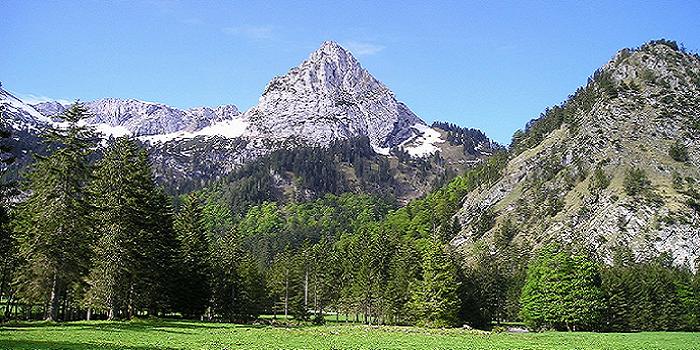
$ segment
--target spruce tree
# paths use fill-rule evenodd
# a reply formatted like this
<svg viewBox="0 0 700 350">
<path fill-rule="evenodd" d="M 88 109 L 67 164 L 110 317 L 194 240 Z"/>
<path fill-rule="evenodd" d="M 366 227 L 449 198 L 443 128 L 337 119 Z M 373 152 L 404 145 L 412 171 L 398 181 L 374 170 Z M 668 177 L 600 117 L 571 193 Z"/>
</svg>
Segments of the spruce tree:
<svg viewBox="0 0 700 350">
<path fill-rule="evenodd" d="M 106 308 L 110 319 L 132 316 L 137 308 L 148 310 L 151 315 L 170 305 L 174 259 L 176 244 L 172 227 L 172 212 L 169 200 L 155 184 L 146 153 L 138 148 L 134 140 L 127 137 L 119 137 L 98 164 L 91 190 L 95 214 L 95 225 L 98 236 L 94 249 L 94 264 L 88 281 L 91 287 L 87 297 L 88 306 Z"/>
<path fill-rule="evenodd" d="M 3 129 L 4 125 L 0 125 L 0 299 L 1 301 L 10 284 L 16 265 L 17 244 L 15 235 L 10 225 L 11 219 L 10 197 L 14 194 L 14 183 L 5 183 L 4 176 L 9 165 L 15 160 L 10 153 L 11 149 L 9 142 L 10 132 Z M 4 106 L 0 111 L 0 121 L 4 116 Z"/>
<path fill-rule="evenodd" d="M 21 254 L 26 263 L 22 271 L 23 281 L 22 286 L 25 293 L 40 298 L 46 297 L 49 301 L 46 320 L 56 320 L 59 306 L 59 299 L 66 289 L 81 279 L 88 267 L 89 258 L 88 247 L 93 238 L 90 232 L 89 218 L 90 209 L 85 190 L 90 177 L 90 164 L 88 159 L 94 146 L 94 134 L 91 129 L 78 123 L 89 114 L 83 105 L 76 103 L 61 116 L 64 122 L 62 126 L 48 129 L 42 136 L 49 150 L 49 156 L 36 156 L 37 160 L 28 176 L 28 185 L 26 189 L 31 194 L 21 206 Z"/>
<path fill-rule="evenodd" d="M 180 277 L 176 294 L 179 308 L 185 316 L 198 317 L 202 315 L 208 305 L 211 294 L 210 282 L 209 245 L 207 234 L 204 228 L 203 217 L 203 209 L 199 199 L 196 195 L 192 194 L 184 198 L 180 210 L 175 218 L 174 227 L 179 245 L 178 256 L 180 269 L 179 273 Z"/>
<path fill-rule="evenodd" d="M 229 321 L 233 321 L 237 319 L 238 315 L 236 307 L 239 300 L 241 287 L 238 268 L 241 260 L 240 244 L 236 231 L 231 231 L 230 233 L 223 235 L 212 240 L 210 256 L 212 257 L 212 284 L 211 313 L 212 315 L 216 314 Z"/>
<path fill-rule="evenodd" d="M 94 248 L 94 264 L 89 278 L 90 290 L 88 294 L 88 307 L 107 308 L 109 319 L 119 318 L 126 312 L 135 278 L 138 246 L 137 233 L 142 229 L 141 220 L 141 213 L 138 209 L 139 203 L 145 200 L 139 191 L 134 180 L 138 149 L 134 142 L 126 137 L 119 137 L 96 166 L 95 179 L 91 185 L 93 204 L 96 209 L 95 221 L 98 238 Z"/>
<path fill-rule="evenodd" d="M 448 327 L 455 326 L 458 321 L 457 315 L 460 308 L 460 301 L 458 295 L 459 283 L 457 279 L 457 270 L 443 244 L 433 239 L 428 245 L 423 260 L 422 268 L 423 272 L 421 281 L 417 284 L 412 296 L 411 305 L 418 325 L 430 327 Z"/>
</svg>

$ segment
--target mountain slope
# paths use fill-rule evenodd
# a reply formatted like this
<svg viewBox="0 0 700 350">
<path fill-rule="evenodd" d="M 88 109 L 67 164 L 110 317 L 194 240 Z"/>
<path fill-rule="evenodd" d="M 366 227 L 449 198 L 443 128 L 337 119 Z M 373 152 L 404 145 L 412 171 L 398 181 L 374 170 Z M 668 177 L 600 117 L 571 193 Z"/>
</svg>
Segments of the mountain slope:
<svg viewBox="0 0 700 350">
<path fill-rule="evenodd" d="M 470 192 L 457 216 L 464 228 L 453 243 L 461 244 L 483 240 L 489 242 L 505 237 L 537 246 L 552 241 L 570 243 L 610 261 L 615 254 L 629 250 L 640 260 L 664 253 L 671 254 L 675 264 L 696 267 L 700 253 L 700 169 L 700 57 L 681 51 L 674 42 L 662 40 L 646 44 L 638 49 L 621 51 L 566 102 L 546 111 L 540 118 L 529 123 L 525 132 L 516 132 L 511 146 L 513 155 L 497 184 Z"/>
</svg>

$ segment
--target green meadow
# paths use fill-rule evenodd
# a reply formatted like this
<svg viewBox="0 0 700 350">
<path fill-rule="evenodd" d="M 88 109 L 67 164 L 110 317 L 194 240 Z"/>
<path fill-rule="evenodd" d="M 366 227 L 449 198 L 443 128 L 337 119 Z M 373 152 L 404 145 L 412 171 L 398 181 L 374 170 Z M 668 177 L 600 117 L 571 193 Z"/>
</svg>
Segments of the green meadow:
<svg viewBox="0 0 700 350">
<path fill-rule="evenodd" d="M 475 330 L 451 329 L 427 329 L 412 327 L 387 326 L 373 327 L 361 325 L 343 324 L 315 326 L 274 327 L 265 325 L 248 325 L 178 321 L 133 321 L 129 322 L 81 321 L 65 323 L 20 323 L 0 326 L 0 348 L 5 349 L 181 349 L 696 349 L 700 348 L 700 333 L 664 332 L 620 333 L 549 332 L 539 333 L 493 333 Z"/>
</svg>

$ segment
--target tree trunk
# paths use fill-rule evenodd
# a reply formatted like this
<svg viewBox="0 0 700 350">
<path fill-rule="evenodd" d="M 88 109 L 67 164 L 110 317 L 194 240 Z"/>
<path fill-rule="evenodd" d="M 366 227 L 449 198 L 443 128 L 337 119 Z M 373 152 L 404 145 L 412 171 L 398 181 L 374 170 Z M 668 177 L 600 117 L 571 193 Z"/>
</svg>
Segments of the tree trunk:
<svg viewBox="0 0 700 350">
<path fill-rule="evenodd" d="M 46 321 L 55 321 L 57 317 L 59 298 L 60 292 L 59 294 L 58 277 L 58 272 L 54 271 L 52 281 L 51 296 L 50 294 L 49 306 L 46 317 Z"/>
<path fill-rule="evenodd" d="M 134 313 L 134 283 L 131 283 L 130 285 L 128 299 L 127 315 L 126 316 L 127 320 L 129 320 L 133 317 Z"/>
<path fill-rule="evenodd" d="M 92 308 L 89 307 L 87 311 L 87 315 L 86 317 L 87 321 L 90 321 L 91 320 L 92 312 Z"/>
<path fill-rule="evenodd" d="M 305 271 L 304 290 L 304 305 L 305 311 L 308 310 L 308 271 Z"/>
<path fill-rule="evenodd" d="M 287 278 L 285 281 L 285 291 L 284 308 L 284 312 L 285 320 L 289 319 L 288 318 L 288 303 L 289 295 L 288 294 L 289 282 Z"/>
<path fill-rule="evenodd" d="M 2 279 L 0 279 L 0 302 L 2 299 L 2 297 L 4 293 L 5 277 L 5 272 L 4 269 L 1 273 L 2 277 Z"/>
</svg>

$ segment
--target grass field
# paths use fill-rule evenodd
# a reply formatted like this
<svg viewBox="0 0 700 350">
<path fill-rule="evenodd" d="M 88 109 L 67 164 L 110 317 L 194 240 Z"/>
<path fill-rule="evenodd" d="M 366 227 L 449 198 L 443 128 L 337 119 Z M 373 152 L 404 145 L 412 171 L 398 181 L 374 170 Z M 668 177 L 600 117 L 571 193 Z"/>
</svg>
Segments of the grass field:
<svg viewBox="0 0 700 350">
<path fill-rule="evenodd" d="M 62 324 L 31 323 L 0 327 L 0 348 L 5 349 L 700 349 L 700 333 L 608 333 L 567 333 L 557 332 L 514 334 L 504 333 L 490 334 L 485 332 L 456 329 L 444 330 L 431 330 L 408 327 L 373 327 L 354 325 L 303 326 L 289 328 L 176 321 L 148 321 L 114 322 L 99 321 L 95 322 L 74 322 Z"/>
</svg>

